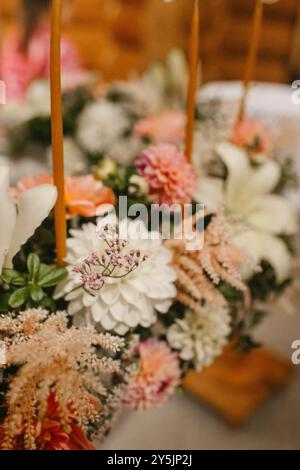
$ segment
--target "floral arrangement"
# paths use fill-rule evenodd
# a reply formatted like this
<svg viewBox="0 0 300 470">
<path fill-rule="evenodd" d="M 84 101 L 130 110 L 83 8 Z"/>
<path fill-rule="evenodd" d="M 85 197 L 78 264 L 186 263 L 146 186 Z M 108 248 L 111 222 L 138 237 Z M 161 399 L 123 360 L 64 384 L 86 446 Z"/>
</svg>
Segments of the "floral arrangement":
<svg viewBox="0 0 300 470">
<path fill-rule="evenodd" d="M 189 369 L 201 370 L 210 365 L 230 341 L 245 351 L 257 346 L 251 335 L 253 327 L 264 317 L 264 304 L 282 293 L 291 282 L 291 265 L 297 216 L 282 192 L 286 183 L 283 165 L 273 157 L 271 139 L 261 123 L 239 122 L 228 131 L 213 125 L 219 109 L 215 102 L 197 110 L 196 127 L 208 126 L 213 137 L 206 149 L 205 159 L 197 154 L 199 148 L 196 141 L 193 165 L 188 162 L 183 150 L 185 119 L 182 112 L 183 88 L 175 79 L 174 68 L 184 70 L 180 56 L 175 54 L 168 59 L 167 67 L 155 66 L 140 80 L 112 84 L 101 98 L 95 99 L 85 93 L 80 107 L 76 97 L 68 109 L 72 109 L 71 133 L 91 174 L 69 175 L 64 183 L 68 233 L 66 267 L 57 267 L 55 261 L 53 207 L 57 196 L 50 173 L 25 178 L 10 189 L 7 167 L 0 167 L 0 226 L 6 228 L 0 230 L 0 336 L 5 354 L 0 385 L 0 446 L 4 449 L 92 449 L 95 436 L 105 437 L 123 407 L 144 410 L 160 405 L 172 395 Z M 153 214 L 144 222 L 135 216 L 141 205 L 149 210 L 154 205 L 165 206 L 174 230 L 176 218 L 188 204 L 192 211 L 185 221 L 202 233 L 205 245 L 190 250 L 188 238 L 171 235 L 166 240 L 159 224 L 153 231 Z M 125 218 L 119 217 L 120 195 L 127 198 L 129 211 Z M 199 214 L 196 209 L 202 202 L 206 210 Z"/>
</svg>

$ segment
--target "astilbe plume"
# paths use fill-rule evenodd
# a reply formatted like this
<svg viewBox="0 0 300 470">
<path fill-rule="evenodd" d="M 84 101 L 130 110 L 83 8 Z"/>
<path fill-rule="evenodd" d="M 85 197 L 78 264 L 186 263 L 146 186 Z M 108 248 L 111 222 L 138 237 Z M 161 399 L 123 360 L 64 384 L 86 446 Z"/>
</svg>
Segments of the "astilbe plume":
<svg viewBox="0 0 300 470">
<path fill-rule="evenodd" d="M 7 352 L 6 357 L 8 366 L 17 366 L 17 372 L 11 379 L 6 397 L 7 414 L 1 429 L 3 435 L 1 445 L 2 449 L 11 449 L 15 447 L 17 438 L 22 435 L 22 446 L 26 449 L 38 449 L 37 428 L 43 426 L 43 421 L 48 418 L 49 401 L 55 401 L 55 418 L 61 426 L 61 432 L 70 433 L 75 422 L 81 432 L 87 433 L 89 425 L 98 420 L 102 407 L 102 397 L 106 397 L 107 391 L 100 378 L 118 373 L 120 369 L 119 362 L 112 357 L 124 347 L 123 339 L 106 334 L 100 334 L 90 328 L 68 328 L 68 320 L 66 312 L 58 312 L 49 316 L 46 311 L 38 309 L 24 311 L 17 316 L 10 314 L 0 317 L 0 332 L 6 345 Z"/>
<path fill-rule="evenodd" d="M 212 219 L 205 231 L 205 242 L 202 250 L 192 251 L 187 250 L 184 241 L 175 240 L 171 240 L 167 242 L 168 247 L 174 250 L 173 265 L 177 273 L 177 300 L 193 311 L 198 312 L 202 311 L 202 302 L 206 301 L 219 307 L 225 306 L 226 300 L 218 288 L 222 281 L 228 284 L 244 294 L 245 304 L 249 304 L 249 294 L 247 286 L 243 283 L 240 272 L 241 264 L 248 261 L 247 256 L 242 250 L 234 246 L 231 242 L 230 237 L 225 218 L 221 215 L 214 215 Z"/>
</svg>

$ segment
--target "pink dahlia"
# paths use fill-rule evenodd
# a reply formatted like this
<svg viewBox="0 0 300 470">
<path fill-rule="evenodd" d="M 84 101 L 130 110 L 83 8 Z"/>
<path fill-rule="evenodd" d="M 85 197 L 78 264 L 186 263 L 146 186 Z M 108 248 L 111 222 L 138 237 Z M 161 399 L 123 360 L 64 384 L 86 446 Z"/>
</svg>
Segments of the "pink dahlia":
<svg viewBox="0 0 300 470">
<path fill-rule="evenodd" d="M 134 130 L 135 135 L 142 138 L 145 137 L 151 139 L 155 143 L 168 143 L 178 145 L 183 141 L 185 132 L 185 125 L 186 119 L 185 114 L 179 111 L 168 111 L 157 115 L 146 118 L 138 122 Z"/>
<path fill-rule="evenodd" d="M 185 204 L 190 203 L 196 187 L 197 177 L 196 172 L 187 161 L 184 153 L 178 150 L 176 146 L 167 144 L 163 144 L 146 148 L 136 162 L 136 166 L 139 174 L 145 178 L 149 186 L 149 195 L 153 195 L 157 196 L 159 204 Z"/>
<path fill-rule="evenodd" d="M 252 158 L 259 156 L 268 156 L 272 150 L 271 136 L 268 128 L 266 128 L 260 120 L 256 119 L 244 119 L 241 121 L 236 123 L 233 129 L 230 139 L 231 143 L 248 151 Z"/>
<path fill-rule="evenodd" d="M 161 405 L 174 391 L 180 382 L 180 368 L 177 354 L 172 352 L 166 342 L 155 340 L 157 339 L 150 339 L 140 343 L 138 352 L 140 357 L 139 369 L 136 375 L 129 384 L 124 401 L 125 405 L 135 410 L 146 410 Z"/>
</svg>

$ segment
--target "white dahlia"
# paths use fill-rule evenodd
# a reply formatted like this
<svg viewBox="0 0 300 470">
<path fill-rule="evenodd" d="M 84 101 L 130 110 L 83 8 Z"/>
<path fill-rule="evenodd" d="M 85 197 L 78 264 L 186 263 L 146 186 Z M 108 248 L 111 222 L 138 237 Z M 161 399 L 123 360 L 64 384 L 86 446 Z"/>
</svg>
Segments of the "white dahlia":
<svg viewBox="0 0 300 470">
<path fill-rule="evenodd" d="M 86 151 L 93 153 L 106 153 L 114 143 L 123 136 L 129 125 L 126 115 L 120 107 L 114 104 L 103 101 L 101 102 L 95 102 L 85 108 L 79 118 L 77 136 L 79 142 Z"/>
<path fill-rule="evenodd" d="M 192 361 L 196 369 L 199 371 L 213 363 L 214 358 L 221 354 L 224 346 L 227 342 L 227 338 L 230 333 L 230 316 L 228 311 L 225 307 L 221 308 L 214 308 L 211 304 L 206 304 L 201 314 L 188 311 L 184 319 L 178 320 L 168 329 L 167 338 L 170 345 L 173 349 L 178 350 L 181 359 L 187 361 Z"/>
<path fill-rule="evenodd" d="M 172 252 L 163 245 L 161 239 L 149 240 L 147 229 L 143 224 L 125 219 L 118 224 L 121 234 L 125 224 L 128 224 L 128 232 L 134 235 L 134 239 L 130 239 L 125 251 L 129 252 L 134 249 L 147 254 L 147 260 L 139 265 L 133 272 L 121 278 L 108 278 L 102 288 L 92 293 L 82 288 L 82 282 L 79 276 L 73 272 L 73 267 L 94 253 L 99 254 L 103 253 L 106 247 L 104 240 L 97 235 L 97 226 L 91 223 L 85 225 L 79 230 L 71 230 L 72 238 L 68 239 L 68 254 L 66 259 L 70 276 L 66 281 L 58 286 L 55 294 L 56 298 L 64 297 L 69 302 L 68 313 L 73 316 L 76 324 L 94 325 L 99 324 L 104 330 L 113 331 L 120 335 L 124 335 L 130 330 L 140 325 L 147 328 L 157 321 L 157 313 L 167 313 L 176 295 L 175 281 L 177 272 L 171 267 Z"/>
</svg>

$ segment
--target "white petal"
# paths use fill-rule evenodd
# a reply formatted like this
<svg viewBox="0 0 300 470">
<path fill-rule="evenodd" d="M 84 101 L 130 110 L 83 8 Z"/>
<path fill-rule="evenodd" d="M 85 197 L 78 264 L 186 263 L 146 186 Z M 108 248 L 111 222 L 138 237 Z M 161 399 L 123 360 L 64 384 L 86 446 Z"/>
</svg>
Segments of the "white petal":
<svg viewBox="0 0 300 470">
<path fill-rule="evenodd" d="M 16 207 L 13 201 L 8 192 L 9 184 L 9 167 L 5 165 L 1 165 L 0 168 L 0 274 L 2 271 L 2 269 L 5 258 L 9 250 L 15 227 L 16 221 Z"/>
<path fill-rule="evenodd" d="M 57 191 L 55 187 L 50 185 L 43 185 L 28 190 L 24 192 L 19 196 L 18 207 L 18 212 L 14 234 L 11 244 L 10 249 L 5 261 L 6 265 L 10 267 L 13 257 L 17 254 L 21 247 L 34 233 L 48 215 L 54 206 L 57 196 Z"/>
<path fill-rule="evenodd" d="M 294 234 L 297 230 L 297 216 L 296 211 L 290 203 L 285 199 L 277 195 L 265 195 L 264 197 L 260 197 L 255 200 L 253 205 L 257 205 L 255 210 L 253 206 L 251 213 L 248 217 L 250 224 L 266 232 L 269 232 L 275 234 Z"/>
<path fill-rule="evenodd" d="M 215 211 L 221 207 L 223 202 L 223 193 L 224 185 L 223 181 L 219 178 L 204 178 L 206 177 L 200 179 L 197 190 L 194 196 L 195 200 L 200 203 L 204 203 L 207 209 Z"/>
<path fill-rule="evenodd" d="M 154 301 L 154 303 L 156 310 L 160 313 L 167 313 L 170 308 L 172 304 L 172 300 L 171 299 L 167 299 L 165 300 L 160 300 Z"/>
<path fill-rule="evenodd" d="M 280 165 L 273 160 L 269 160 L 257 168 L 252 169 L 252 175 L 247 182 L 245 189 L 249 198 L 253 195 L 260 195 L 267 194 L 273 191 L 279 181 L 281 174 Z"/>
<path fill-rule="evenodd" d="M 79 288 L 71 291 L 65 295 L 65 299 L 68 303 L 69 302 L 78 298 L 78 297 L 82 297 L 82 290 L 83 289 Z M 54 298 L 59 298 L 56 292 L 56 296 L 55 294 Z M 60 297 L 64 296 L 63 295 L 63 292 L 62 295 Z"/>
<path fill-rule="evenodd" d="M 235 208 L 236 200 L 241 193 L 242 195 L 248 181 L 251 170 L 248 154 L 239 148 L 229 143 L 222 143 L 217 146 L 217 152 L 220 157 L 226 166 L 228 171 L 228 176 L 226 182 L 226 205 L 230 208 Z"/>
<path fill-rule="evenodd" d="M 96 303 L 97 299 L 98 296 L 96 295 L 89 294 L 88 292 L 84 291 L 82 300 L 85 307 L 89 307 L 95 303 Z"/>
<path fill-rule="evenodd" d="M 277 237 L 253 230 L 245 232 L 234 237 L 234 242 L 236 245 L 246 250 L 256 263 L 258 263 L 263 260 L 268 261 L 274 269 L 278 283 L 282 282 L 289 277 L 291 266 L 291 257 L 283 241 L 278 238 Z"/>
<path fill-rule="evenodd" d="M 122 336 L 126 334 L 129 330 L 128 326 L 122 323 L 120 323 L 115 326 L 114 330 L 118 335 Z"/>
<path fill-rule="evenodd" d="M 77 314 L 83 309 L 83 305 L 82 304 L 81 299 L 77 299 L 79 300 L 74 300 L 69 303 L 68 308 L 68 314 L 72 316 Z"/>
<path fill-rule="evenodd" d="M 117 323 L 108 312 L 104 317 L 103 319 L 102 317 L 101 323 L 102 327 L 106 330 L 109 331 L 113 330 Z"/>
<path fill-rule="evenodd" d="M 129 309 L 126 313 L 124 317 L 124 320 L 125 324 L 132 328 L 136 327 L 139 323 L 140 319 L 140 315 L 139 312 L 134 309 Z"/>
<path fill-rule="evenodd" d="M 106 304 L 111 305 L 115 303 L 118 299 L 120 295 L 120 293 L 117 282 L 116 284 L 108 285 L 104 285 L 100 292 L 100 295 L 102 299 Z"/>
<path fill-rule="evenodd" d="M 98 302 L 95 302 L 91 307 L 91 312 L 92 316 L 95 321 L 96 322 L 100 322 L 105 314 L 107 313 L 107 309 L 104 309 L 102 305 Z"/>
<path fill-rule="evenodd" d="M 135 288 L 127 282 L 121 282 L 119 285 L 119 289 L 122 296 L 128 303 L 132 304 L 136 304 L 138 300 L 139 296 L 139 294 Z"/>
<path fill-rule="evenodd" d="M 120 322 L 124 321 L 124 319 L 127 313 L 129 308 L 127 303 L 120 301 L 116 302 L 110 306 L 110 312 L 113 318 L 118 321 Z"/>
</svg>

